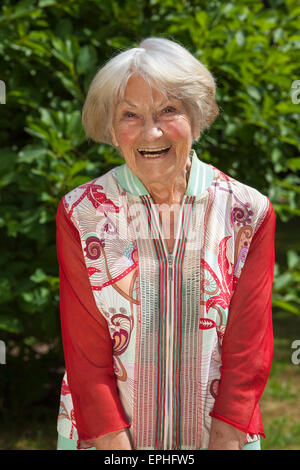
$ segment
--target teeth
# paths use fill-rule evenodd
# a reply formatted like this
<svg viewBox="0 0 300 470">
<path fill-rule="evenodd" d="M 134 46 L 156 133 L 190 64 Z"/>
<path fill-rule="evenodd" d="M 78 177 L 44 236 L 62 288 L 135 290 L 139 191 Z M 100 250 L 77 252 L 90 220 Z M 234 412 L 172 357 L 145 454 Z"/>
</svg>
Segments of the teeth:
<svg viewBox="0 0 300 470">
<path fill-rule="evenodd" d="M 150 158 L 154 158 L 159 156 L 166 151 L 167 151 L 171 148 L 169 147 L 165 147 L 167 148 L 151 149 L 138 149 L 139 152 L 145 157 Z"/>
<path fill-rule="evenodd" d="M 156 152 L 164 150 L 166 150 L 170 147 L 165 147 L 167 148 L 150 149 L 138 149 L 138 151 L 143 152 Z"/>
</svg>

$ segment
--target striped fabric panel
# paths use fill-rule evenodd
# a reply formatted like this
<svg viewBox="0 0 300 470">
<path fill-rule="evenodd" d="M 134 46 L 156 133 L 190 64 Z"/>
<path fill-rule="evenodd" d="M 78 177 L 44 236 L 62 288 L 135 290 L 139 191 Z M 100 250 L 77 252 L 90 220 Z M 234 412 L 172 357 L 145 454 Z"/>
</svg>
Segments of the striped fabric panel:
<svg viewBox="0 0 300 470">
<path fill-rule="evenodd" d="M 158 288 L 159 296 L 156 314 L 157 348 L 157 358 L 158 362 L 156 396 L 155 448 L 160 449 L 168 448 L 175 449 L 181 449 L 181 366 L 181 338 L 183 318 L 183 267 L 187 236 L 191 219 L 191 214 L 194 203 L 196 197 L 187 197 L 183 205 L 179 229 L 178 244 L 175 255 L 173 290 L 173 307 L 172 314 L 173 318 L 169 318 L 168 306 L 170 298 L 168 298 L 169 292 L 167 272 L 168 268 L 168 255 L 162 239 L 158 220 L 153 212 L 149 198 L 140 196 L 146 210 L 149 228 L 153 236 L 152 240 L 159 265 L 158 282 Z M 172 340 L 172 350 L 169 350 L 167 332 Z M 171 443 L 166 442 L 166 437 L 167 428 L 170 433 Z M 165 414 L 167 403 L 169 411 L 172 411 L 170 416 Z M 171 369 L 169 372 L 167 364 L 171 359 Z M 171 377 L 167 377 L 167 372 L 171 373 Z M 172 320 L 171 327 L 169 320 Z"/>
<path fill-rule="evenodd" d="M 181 381 L 182 347 L 182 337 L 184 313 L 185 307 L 183 293 L 183 282 L 184 262 L 187 238 L 188 233 L 191 220 L 191 215 L 193 207 L 195 201 L 195 197 L 188 197 L 183 208 L 181 224 L 181 231 L 175 257 L 174 284 L 174 298 L 173 325 L 174 325 L 173 338 L 173 411 L 172 449 L 181 449 L 182 404 Z"/>
<path fill-rule="evenodd" d="M 147 195 L 148 193 L 147 189 L 145 187 L 141 181 L 129 168 L 127 164 L 125 164 L 116 168 L 117 172 L 117 175 L 118 179 L 122 186 L 132 194 L 141 195 Z"/>
<path fill-rule="evenodd" d="M 141 199 L 146 209 L 149 227 L 156 256 L 158 260 L 159 264 L 158 282 L 157 284 L 159 293 L 156 314 L 157 348 L 157 366 L 156 405 L 156 415 L 154 443 L 155 443 L 155 449 L 164 449 L 165 430 L 164 421 L 165 421 L 166 377 L 166 372 L 167 322 L 168 310 L 167 312 L 168 299 L 165 294 L 168 292 L 167 279 L 167 254 L 165 250 L 163 242 L 161 238 L 158 222 L 154 216 L 149 198 L 141 196 Z"/>
</svg>

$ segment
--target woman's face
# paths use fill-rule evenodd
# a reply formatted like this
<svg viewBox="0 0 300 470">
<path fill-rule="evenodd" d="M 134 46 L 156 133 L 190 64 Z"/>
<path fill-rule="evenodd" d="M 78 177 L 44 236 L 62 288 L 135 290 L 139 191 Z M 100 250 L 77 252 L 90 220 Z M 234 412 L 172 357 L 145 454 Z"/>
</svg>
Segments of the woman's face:
<svg viewBox="0 0 300 470">
<path fill-rule="evenodd" d="M 166 184 L 172 184 L 178 174 L 182 173 L 186 165 L 192 143 L 193 137 L 190 119 L 180 101 L 172 98 L 167 98 L 159 91 L 151 87 L 141 76 L 133 75 L 129 80 L 125 92 L 124 97 L 119 100 L 116 105 L 111 133 L 114 145 L 119 147 L 129 168 L 142 181 L 145 186 L 157 182 L 166 182 Z"/>
</svg>

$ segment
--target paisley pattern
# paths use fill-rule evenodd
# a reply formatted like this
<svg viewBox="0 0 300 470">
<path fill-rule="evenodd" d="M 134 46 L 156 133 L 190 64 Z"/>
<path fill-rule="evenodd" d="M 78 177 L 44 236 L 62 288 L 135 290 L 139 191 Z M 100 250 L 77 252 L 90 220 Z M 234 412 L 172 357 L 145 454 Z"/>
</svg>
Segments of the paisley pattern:
<svg viewBox="0 0 300 470">
<path fill-rule="evenodd" d="M 109 327 L 112 338 L 113 349 L 114 369 L 115 374 L 118 379 L 123 381 L 127 381 L 127 375 L 120 356 L 125 352 L 129 344 L 132 330 L 134 325 L 132 316 L 128 316 L 126 309 L 122 306 L 117 314 L 115 308 L 109 308 L 108 312 L 104 312 L 108 320 Z"/>
<path fill-rule="evenodd" d="M 98 237 L 94 236 L 90 236 L 85 240 L 86 246 L 84 250 L 86 254 L 87 258 L 91 259 L 89 260 L 94 260 L 100 257 L 101 253 L 101 249 L 104 249 L 105 245 L 105 242 L 102 238 L 101 241 Z"/>
<path fill-rule="evenodd" d="M 244 265 L 248 252 L 250 244 L 253 234 L 253 230 L 251 226 L 250 225 L 246 225 L 238 231 L 235 250 L 234 266 L 235 265 L 234 273 L 236 273 L 239 268 Z"/>
<path fill-rule="evenodd" d="M 216 286 L 214 291 L 203 290 L 203 292 L 210 295 L 205 302 L 206 310 L 206 314 L 209 316 L 210 309 L 214 309 L 218 315 L 218 328 L 222 327 L 226 320 L 221 311 L 225 311 L 228 309 L 232 294 L 233 286 L 233 269 L 232 271 L 233 264 L 230 263 L 226 255 L 226 246 L 227 242 L 231 237 L 229 236 L 222 239 L 219 245 L 218 256 L 218 266 L 220 274 L 219 277 L 214 270 L 205 259 L 201 259 L 201 265 L 204 269 L 204 272 L 209 274 L 215 285 Z"/>
<path fill-rule="evenodd" d="M 243 204 L 240 202 L 239 204 L 235 204 L 235 205 L 232 210 L 231 218 L 232 224 L 236 224 L 238 227 L 242 225 L 243 226 L 251 223 L 251 216 L 253 216 L 253 212 L 250 208 L 250 203 L 246 202 L 248 203 Z"/>
</svg>

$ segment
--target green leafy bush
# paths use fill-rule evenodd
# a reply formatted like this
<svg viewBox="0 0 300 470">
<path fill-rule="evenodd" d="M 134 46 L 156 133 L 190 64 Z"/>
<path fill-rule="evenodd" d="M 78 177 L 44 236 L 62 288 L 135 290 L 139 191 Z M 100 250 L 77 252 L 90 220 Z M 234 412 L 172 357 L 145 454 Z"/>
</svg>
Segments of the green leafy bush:
<svg viewBox="0 0 300 470">
<path fill-rule="evenodd" d="M 1 238 L 0 275 L 0 336 L 12 351 L 18 345 L 22 355 L 35 357 L 34 344 L 41 342 L 53 345 L 60 334 L 59 317 L 59 285 L 55 241 L 55 215 L 59 200 L 69 190 L 94 178 L 123 162 L 115 150 L 105 145 L 96 145 L 86 141 L 81 125 L 81 108 L 90 82 L 97 69 L 111 57 L 127 47 L 132 47 L 145 37 L 160 36 L 176 40 L 184 45 L 210 69 L 217 81 L 218 89 L 217 96 L 221 114 L 210 130 L 205 132 L 196 147 L 201 158 L 243 182 L 255 187 L 269 196 L 280 220 L 284 222 L 300 216 L 299 201 L 299 108 L 292 85 L 299 78 L 300 48 L 299 21 L 300 7 L 296 0 L 266 2 L 247 0 L 224 2 L 218 0 L 204 1 L 180 0 L 20 0 L 2 0 L 0 16 L 0 79 L 6 83 L 6 105 L 0 105 L 0 188 L 1 194 L 0 217 Z M 296 252 L 289 255 L 289 268 L 284 272 L 278 265 L 274 287 L 274 306 L 294 314 L 299 314 L 299 265 Z M 62 351 L 58 348 L 58 357 L 62 363 Z"/>
</svg>

